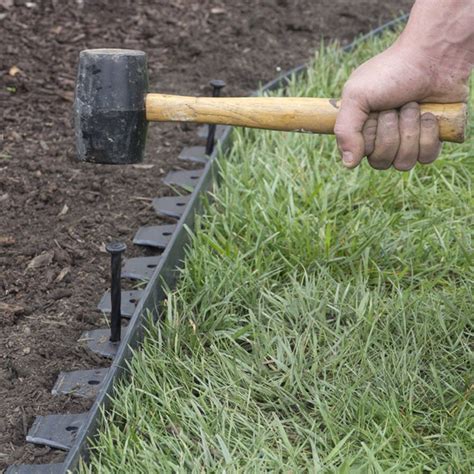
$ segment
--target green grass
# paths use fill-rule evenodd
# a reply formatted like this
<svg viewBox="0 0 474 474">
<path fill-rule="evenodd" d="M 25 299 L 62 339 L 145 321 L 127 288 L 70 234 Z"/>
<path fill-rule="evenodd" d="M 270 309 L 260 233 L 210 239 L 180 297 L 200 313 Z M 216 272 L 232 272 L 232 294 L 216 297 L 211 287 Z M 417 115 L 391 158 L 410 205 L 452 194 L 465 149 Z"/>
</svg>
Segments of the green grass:
<svg viewBox="0 0 474 474">
<path fill-rule="evenodd" d="M 333 137 L 238 130 L 231 153 L 222 161 L 222 183 L 205 216 L 199 220 L 178 289 L 169 294 L 160 327 L 151 327 L 143 348 L 131 361 L 131 379 L 121 383 L 94 447 L 92 461 L 82 472 L 118 473 L 185 472 L 335 472 L 339 473 L 396 472 L 469 472 L 473 469 L 474 429 L 472 353 L 473 333 L 473 250 L 474 208 L 472 182 L 474 163 L 473 143 L 445 146 L 443 157 L 431 166 L 419 167 L 408 173 L 372 171 L 366 164 L 351 172 L 340 166 Z M 391 34 L 363 44 L 349 56 L 332 47 L 320 49 L 307 76 L 289 86 L 292 95 L 336 97 L 351 69 L 392 42 Z"/>
</svg>

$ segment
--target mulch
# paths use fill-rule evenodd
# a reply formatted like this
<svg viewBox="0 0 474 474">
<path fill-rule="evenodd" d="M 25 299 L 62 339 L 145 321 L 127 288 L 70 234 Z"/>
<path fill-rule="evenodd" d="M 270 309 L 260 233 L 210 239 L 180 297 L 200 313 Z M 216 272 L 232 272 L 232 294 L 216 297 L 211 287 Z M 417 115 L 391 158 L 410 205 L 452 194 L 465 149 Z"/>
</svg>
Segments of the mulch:
<svg viewBox="0 0 474 474">
<path fill-rule="evenodd" d="M 172 193 L 160 181 L 170 169 L 182 169 L 184 165 L 176 159 L 182 146 L 202 144 L 193 125 L 152 125 L 147 146 L 147 167 L 117 167 L 79 164 L 75 159 L 71 116 L 76 65 L 79 51 L 86 48 L 115 47 L 145 50 L 149 54 L 150 76 L 154 91 L 187 94 L 209 95 L 209 79 L 224 79 L 228 85 L 224 91 L 228 95 L 247 94 L 263 82 L 311 57 L 321 40 L 339 39 L 343 44 L 411 7 L 412 0 L 363 0 L 356 2 L 348 0 L 178 0 L 172 1 L 0 0 L 0 103 L 2 110 L 0 130 L 0 471 L 12 463 L 60 462 L 65 453 L 25 443 L 25 436 L 36 415 L 83 412 L 89 408 L 91 402 L 68 396 L 52 397 L 51 389 L 60 371 L 109 366 L 110 362 L 89 352 L 77 341 L 83 331 L 106 325 L 95 307 L 108 286 L 109 260 L 104 248 L 106 241 L 120 239 L 128 244 L 127 256 L 153 254 L 150 250 L 134 248 L 131 240 L 139 226 L 160 223 L 151 207 L 151 198 Z"/>
</svg>

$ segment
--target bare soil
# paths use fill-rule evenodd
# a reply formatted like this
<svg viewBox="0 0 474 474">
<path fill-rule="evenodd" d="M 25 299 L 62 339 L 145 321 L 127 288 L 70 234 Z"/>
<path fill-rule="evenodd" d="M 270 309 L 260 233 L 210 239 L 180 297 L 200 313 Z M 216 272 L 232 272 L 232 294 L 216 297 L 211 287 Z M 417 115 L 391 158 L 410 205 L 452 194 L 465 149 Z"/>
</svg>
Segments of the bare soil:
<svg viewBox="0 0 474 474">
<path fill-rule="evenodd" d="M 143 255 L 146 250 L 134 248 L 131 241 L 138 226 L 159 223 L 151 207 L 151 198 L 171 193 L 160 181 L 169 170 L 184 167 L 176 158 L 182 146 L 200 144 L 194 126 L 163 125 L 151 127 L 146 163 L 152 168 L 97 166 L 80 164 L 75 161 L 71 115 L 76 64 L 79 51 L 86 48 L 115 47 L 146 50 L 149 56 L 150 76 L 154 91 L 188 94 L 209 95 L 209 79 L 224 79 L 228 85 L 224 92 L 228 95 L 247 94 L 263 82 L 311 57 L 321 40 L 339 39 L 343 44 L 410 8 L 412 0 L 186 0 L 87 1 L 81 0 L 0 0 L 0 144 L 0 472 L 9 464 L 60 462 L 65 453 L 25 443 L 25 436 L 36 415 L 82 412 L 88 409 L 91 402 L 71 397 L 53 397 L 50 392 L 59 371 L 108 366 L 109 362 L 87 351 L 77 341 L 84 330 L 105 325 L 95 307 L 108 285 L 108 258 L 103 245 L 114 238 L 128 243 L 128 255 Z"/>
</svg>

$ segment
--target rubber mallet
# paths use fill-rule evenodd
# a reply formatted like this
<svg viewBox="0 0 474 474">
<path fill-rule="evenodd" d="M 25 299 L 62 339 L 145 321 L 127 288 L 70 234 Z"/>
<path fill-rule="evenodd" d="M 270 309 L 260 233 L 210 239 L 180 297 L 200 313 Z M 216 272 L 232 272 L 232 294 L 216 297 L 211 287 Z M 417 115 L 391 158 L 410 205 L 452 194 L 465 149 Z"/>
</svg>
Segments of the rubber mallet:
<svg viewBox="0 0 474 474">
<path fill-rule="evenodd" d="M 246 97 L 242 98 L 222 97 L 190 97 L 148 93 L 148 82 L 146 54 L 141 51 L 114 49 L 93 49 L 80 52 L 74 109 L 78 158 L 83 161 L 108 164 L 127 164 L 140 162 L 144 155 L 148 121 L 169 122 L 188 122 L 210 124 L 223 124 L 264 129 L 332 134 L 340 103 L 336 99 L 275 97 Z M 462 143 L 465 138 L 467 118 L 467 106 L 462 103 L 442 104 L 421 104 L 421 112 L 431 112 L 439 119 L 440 140 Z"/>
</svg>

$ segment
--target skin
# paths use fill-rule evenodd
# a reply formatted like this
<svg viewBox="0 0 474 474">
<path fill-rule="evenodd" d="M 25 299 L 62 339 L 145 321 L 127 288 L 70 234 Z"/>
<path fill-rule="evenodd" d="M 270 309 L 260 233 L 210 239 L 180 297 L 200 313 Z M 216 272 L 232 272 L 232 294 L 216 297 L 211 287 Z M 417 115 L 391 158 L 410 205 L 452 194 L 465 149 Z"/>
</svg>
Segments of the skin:
<svg viewBox="0 0 474 474">
<path fill-rule="evenodd" d="M 401 171 L 409 171 L 416 163 L 431 164 L 438 156 L 441 149 L 438 124 L 434 115 L 427 113 L 420 115 L 419 103 L 428 102 L 450 103 L 467 101 L 469 76 L 474 66 L 474 0 L 417 0 L 412 10 L 405 30 L 391 47 L 362 65 L 353 72 L 343 89 L 341 108 L 335 126 L 335 134 L 344 165 L 349 169 L 359 165 L 365 155 L 373 168 L 383 170 L 393 167 Z"/>
</svg>

